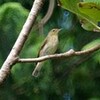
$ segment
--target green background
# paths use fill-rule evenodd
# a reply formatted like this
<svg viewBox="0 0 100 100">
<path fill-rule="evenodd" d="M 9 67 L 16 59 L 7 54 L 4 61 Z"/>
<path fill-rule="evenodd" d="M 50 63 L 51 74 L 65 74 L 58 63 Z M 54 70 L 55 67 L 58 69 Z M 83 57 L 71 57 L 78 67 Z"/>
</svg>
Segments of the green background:
<svg viewBox="0 0 100 100">
<path fill-rule="evenodd" d="M 100 51 L 97 51 L 91 55 L 72 57 L 70 58 L 47 60 L 41 72 L 41 75 L 37 78 L 35 78 L 31 76 L 32 72 L 35 67 L 36 63 L 26 63 L 18 64 L 14 65 L 12 69 L 11 68 L 11 73 L 4 83 L 0 86 L 0 100 L 100 100 Z M 40 33 L 38 29 L 33 28 L 25 45 L 21 52 L 20 57 L 26 58 L 31 57 L 37 57 L 38 51 L 42 42 L 46 36 L 49 31 L 53 28 L 60 28 L 64 29 L 59 33 L 59 41 L 60 41 L 57 52 L 55 53 L 60 53 L 68 51 L 69 49 L 80 50 L 84 50 L 84 49 L 92 47 L 100 43 L 100 33 L 97 32 L 87 31 L 82 28 L 76 15 L 58 6 L 57 5 L 57 1 L 55 7 L 53 14 L 49 20 L 43 27 L 43 33 Z M 33 3 L 32 2 L 34 1 L 30 0 L 0 0 L 0 66 L 3 66 L 2 65 L 10 51 L 19 34 L 26 19 Z M 40 20 L 45 15 L 48 8 L 48 0 L 47 0 L 40 13 L 38 16 L 37 21 Z"/>
</svg>

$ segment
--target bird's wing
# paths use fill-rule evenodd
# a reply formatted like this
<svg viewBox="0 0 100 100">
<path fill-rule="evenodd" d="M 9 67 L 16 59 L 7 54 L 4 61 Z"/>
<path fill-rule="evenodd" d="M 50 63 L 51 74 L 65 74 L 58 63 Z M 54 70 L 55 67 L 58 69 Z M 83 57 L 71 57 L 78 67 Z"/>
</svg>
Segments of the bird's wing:
<svg viewBox="0 0 100 100">
<path fill-rule="evenodd" d="M 41 51 L 44 47 L 47 42 L 47 37 L 43 42 L 43 44 L 42 44 L 38 53 L 38 57 L 41 56 Z"/>
</svg>

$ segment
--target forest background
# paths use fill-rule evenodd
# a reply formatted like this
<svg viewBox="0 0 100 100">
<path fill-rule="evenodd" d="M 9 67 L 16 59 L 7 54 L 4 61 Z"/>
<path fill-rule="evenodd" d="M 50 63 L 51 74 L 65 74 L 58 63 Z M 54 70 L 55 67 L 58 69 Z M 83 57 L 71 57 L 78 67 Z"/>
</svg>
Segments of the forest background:
<svg viewBox="0 0 100 100">
<path fill-rule="evenodd" d="M 59 59 L 47 60 L 47 61 L 42 70 L 41 75 L 37 78 L 32 77 L 32 72 L 35 67 L 36 63 L 28 63 L 16 64 L 11 70 L 11 74 L 0 88 L 0 100 L 54 100 L 100 100 L 100 52 L 98 51 L 91 55 L 79 56 L 72 57 L 67 59 Z M 62 28 L 62 30 L 59 34 L 59 41 L 60 41 L 58 49 L 56 53 L 60 53 L 68 51 L 70 49 L 78 50 L 82 50 L 88 47 L 92 47 L 96 44 L 100 43 L 100 35 L 98 32 L 88 31 L 82 28 L 77 16 L 70 12 L 58 6 L 56 1 L 55 8 L 51 17 L 47 23 L 43 26 L 43 33 L 38 29 L 33 28 L 29 37 L 20 55 L 22 57 L 28 58 L 29 57 L 37 57 L 38 52 L 41 44 L 44 39 L 49 31 L 53 28 Z M 16 40 L 23 25 L 28 15 L 30 10 L 33 3 L 33 0 L 0 0 L 0 64 L 1 66 L 8 55 L 13 45 Z M 41 20 L 41 18 L 46 14 L 47 8 L 48 10 L 49 1 L 47 0 L 44 5 L 36 21 Z"/>
</svg>

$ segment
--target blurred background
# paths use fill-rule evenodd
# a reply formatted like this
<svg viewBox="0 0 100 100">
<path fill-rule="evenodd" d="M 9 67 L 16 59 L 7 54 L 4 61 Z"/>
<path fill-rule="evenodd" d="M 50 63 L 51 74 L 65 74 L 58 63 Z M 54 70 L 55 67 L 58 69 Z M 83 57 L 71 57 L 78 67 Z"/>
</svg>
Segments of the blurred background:
<svg viewBox="0 0 100 100">
<path fill-rule="evenodd" d="M 59 59 L 47 60 L 43 68 L 42 69 L 41 74 L 39 77 L 35 78 L 31 76 L 32 72 L 35 67 L 36 63 L 26 63 L 18 64 L 14 65 L 12 69 L 11 70 L 11 74 L 0 88 L 0 100 L 100 100 L 100 51 L 98 51 L 90 55 L 80 56 L 63 59 Z M 100 33 L 92 32 L 84 30 L 78 20 L 76 16 L 70 12 L 65 10 L 58 6 L 56 1 L 54 10 L 52 15 L 48 22 L 43 26 L 43 32 L 40 32 L 38 28 L 33 27 L 33 28 L 20 55 L 20 57 L 26 58 L 31 57 L 37 57 L 38 52 L 41 45 L 41 44 L 49 31 L 53 28 L 62 28 L 62 30 L 59 34 L 59 41 L 60 41 L 58 49 L 56 53 L 60 53 L 68 51 L 70 49 L 78 50 L 82 50 L 85 48 L 89 47 L 93 47 L 93 45 L 99 42 L 100 42 Z M 2 65 L 9 53 L 19 34 L 33 4 L 33 0 L 0 0 L 0 66 L 3 66 Z M 48 8 L 49 2 L 49 0 L 45 0 L 45 3 L 36 21 L 36 24 L 41 20 L 46 13 Z"/>
</svg>

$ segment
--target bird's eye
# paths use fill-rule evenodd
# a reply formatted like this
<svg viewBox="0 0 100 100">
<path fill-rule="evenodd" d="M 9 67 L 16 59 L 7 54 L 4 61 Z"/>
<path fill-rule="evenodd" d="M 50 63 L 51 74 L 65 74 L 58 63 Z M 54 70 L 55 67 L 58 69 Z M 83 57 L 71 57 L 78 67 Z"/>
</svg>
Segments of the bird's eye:
<svg viewBox="0 0 100 100">
<path fill-rule="evenodd" d="M 55 32 L 54 28 L 53 31 L 54 32 Z"/>
</svg>

